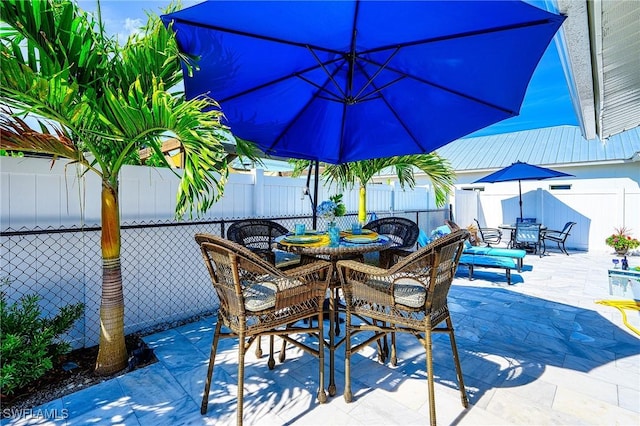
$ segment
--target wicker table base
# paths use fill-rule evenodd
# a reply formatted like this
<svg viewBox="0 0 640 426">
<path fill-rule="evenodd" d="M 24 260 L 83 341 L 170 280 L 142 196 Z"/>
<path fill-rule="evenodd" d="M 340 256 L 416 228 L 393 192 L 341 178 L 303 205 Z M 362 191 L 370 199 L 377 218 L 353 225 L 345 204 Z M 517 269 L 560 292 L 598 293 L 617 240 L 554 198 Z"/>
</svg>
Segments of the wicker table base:
<svg viewBox="0 0 640 426">
<path fill-rule="evenodd" d="M 340 305 L 339 301 L 340 281 L 337 275 L 336 263 L 340 260 L 358 258 L 367 253 L 383 251 L 392 247 L 394 243 L 388 238 L 381 235 L 377 239 L 369 243 L 359 244 L 349 243 L 342 240 L 338 246 L 332 247 L 328 245 L 322 246 L 316 246 L 309 244 L 298 244 L 283 243 L 284 236 L 276 238 L 274 248 L 298 254 L 306 258 L 318 258 L 324 260 L 329 260 L 333 265 L 333 275 L 330 285 L 329 310 L 329 341 L 325 343 L 329 348 L 330 353 L 329 360 L 329 385 L 327 391 L 330 396 L 336 395 L 335 376 L 335 350 L 344 342 L 344 338 L 340 340 L 336 341 L 336 336 L 340 334 L 339 320 Z"/>
</svg>

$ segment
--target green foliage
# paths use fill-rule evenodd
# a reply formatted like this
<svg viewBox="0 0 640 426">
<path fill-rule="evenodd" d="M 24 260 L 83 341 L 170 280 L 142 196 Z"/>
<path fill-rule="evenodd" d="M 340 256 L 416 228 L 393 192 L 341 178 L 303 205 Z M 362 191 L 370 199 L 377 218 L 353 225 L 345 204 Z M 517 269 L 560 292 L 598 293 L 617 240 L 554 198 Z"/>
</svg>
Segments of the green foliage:
<svg viewBox="0 0 640 426">
<path fill-rule="evenodd" d="M 352 162 L 335 165 L 327 164 L 322 164 L 323 169 L 322 176 L 329 183 L 336 182 L 340 189 L 351 189 L 357 185 L 363 187 L 372 182 L 374 177 L 384 171 L 395 174 L 401 187 L 408 186 L 412 189 L 415 185 L 415 174 L 418 170 L 424 173 L 432 181 L 436 203 L 440 207 L 445 206 L 448 194 L 452 192 L 455 179 L 455 173 L 449 161 L 434 152 L 433 153 L 390 157 Z M 292 176 L 298 177 L 310 166 L 311 162 L 307 160 L 289 160 L 294 167 Z"/>
<path fill-rule="evenodd" d="M 41 298 L 37 295 L 25 295 L 16 303 L 8 304 L 3 291 L 0 300 L 0 323 L 2 327 L 2 332 L 0 336 L 0 387 L 4 395 L 11 395 L 16 391 L 41 377 L 52 368 L 56 359 L 70 350 L 70 345 L 60 339 L 60 335 L 68 331 L 76 320 L 82 315 L 84 308 L 82 303 L 62 307 L 57 315 L 52 318 L 43 318 L 39 302 Z"/>
<path fill-rule="evenodd" d="M 222 195 L 227 172 L 221 132 L 227 128 L 221 123 L 222 113 L 215 100 L 207 97 L 186 100 L 179 86 L 183 78 L 181 60 L 185 59 L 178 50 L 172 31 L 164 27 L 158 15 L 149 13 L 147 25 L 121 45 L 103 32 L 103 24 L 69 0 L 1 0 L 0 8 L 3 24 L 0 29 L 0 104 L 0 149 L 41 153 L 76 161 L 99 175 L 105 185 L 117 189 L 119 172 L 124 164 L 139 164 L 139 150 L 145 146 L 160 155 L 163 140 L 174 136 L 184 146 L 185 172 L 181 174 L 177 197 L 176 216 L 204 212 Z M 40 122 L 36 129 L 19 119 L 28 113 Z M 174 10 L 179 6 L 173 3 L 166 11 Z"/>
<path fill-rule="evenodd" d="M 608 246 L 612 247 L 616 250 L 625 250 L 634 249 L 640 246 L 640 240 L 637 239 L 631 236 L 631 230 L 623 226 L 624 227 L 615 228 L 615 232 L 611 235 L 607 237 L 605 241 Z"/>
<path fill-rule="evenodd" d="M 336 206 L 335 211 L 335 216 L 337 217 L 344 216 L 346 213 L 346 207 L 343 202 L 343 194 L 339 193 L 329 197 L 330 200 L 335 203 Z"/>
<path fill-rule="evenodd" d="M 0 149 L 0 156 L 19 157 L 24 157 L 24 153 L 23 152 L 9 151 L 2 149 Z"/>
</svg>

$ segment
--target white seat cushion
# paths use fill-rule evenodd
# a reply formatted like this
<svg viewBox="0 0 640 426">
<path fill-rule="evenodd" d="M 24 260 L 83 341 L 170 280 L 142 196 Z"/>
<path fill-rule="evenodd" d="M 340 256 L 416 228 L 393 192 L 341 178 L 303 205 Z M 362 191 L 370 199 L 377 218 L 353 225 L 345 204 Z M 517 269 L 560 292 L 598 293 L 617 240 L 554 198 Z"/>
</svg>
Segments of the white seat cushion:
<svg viewBox="0 0 640 426">
<path fill-rule="evenodd" d="M 268 281 L 262 282 L 245 282 L 244 292 L 245 304 L 245 308 L 247 311 L 256 312 L 275 307 L 277 287 L 275 283 Z"/>
<path fill-rule="evenodd" d="M 426 290 L 423 284 L 413 278 L 406 277 L 400 278 L 394 282 L 394 299 L 395 303 L 414 308 L 419 308 L 424 306 L 426 298 Z"/>
</svg>

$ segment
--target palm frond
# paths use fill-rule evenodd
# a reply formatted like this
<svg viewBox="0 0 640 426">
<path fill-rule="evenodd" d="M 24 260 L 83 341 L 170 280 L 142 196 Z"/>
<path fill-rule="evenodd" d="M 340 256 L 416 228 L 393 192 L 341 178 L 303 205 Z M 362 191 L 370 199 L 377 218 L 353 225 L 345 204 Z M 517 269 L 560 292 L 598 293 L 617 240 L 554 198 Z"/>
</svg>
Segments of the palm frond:
<svg viewBox="0 0 640 426">
<path fill-rule="evenodd" d="M 67 158 L 78 161 L 82 161 L 83 157 L 82 152 L 78 150 L 73 141 L 66 136 L 62 130 L 56 128 L 56 135 L 49 132 L 46 125 L 40 122 L 40 130 L 33 130 L 26 122 L 18 117 L 12 116 L 9 111 L 3 110 L 0 116 L 0 148 L 8 151 L 12 150 L 17 151 L 49 154 L 53 156 Z"/>
</svg>

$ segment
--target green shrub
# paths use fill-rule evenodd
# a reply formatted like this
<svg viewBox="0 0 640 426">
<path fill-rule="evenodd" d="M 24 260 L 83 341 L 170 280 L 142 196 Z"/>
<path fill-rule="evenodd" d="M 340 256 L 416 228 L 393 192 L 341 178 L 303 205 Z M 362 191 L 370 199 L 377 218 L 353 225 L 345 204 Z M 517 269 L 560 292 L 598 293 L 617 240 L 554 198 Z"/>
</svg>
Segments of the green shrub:
<svg viewBox="0 0 640 426">
<path fill-rule="evenodd" d="M 6 301 L 4 292 L 0 292 L 0 388 L 4 395 L 11 395 L 17 390 L 40 378 L 49 370 L 53 368 L 54 362 L 58 357 L 70 351 L 71 347 L 68 342 L 61 341 L 59 336 L 69 330 L 75 321 L 82 315 L 84 308 L 82 303 L 62 307 L 57 315 L 52 318 L 43 318 L 38 302 L 42 299 L 37 295 L 25 295 L 17 302 L 10 305 Z"/>
</svg>

